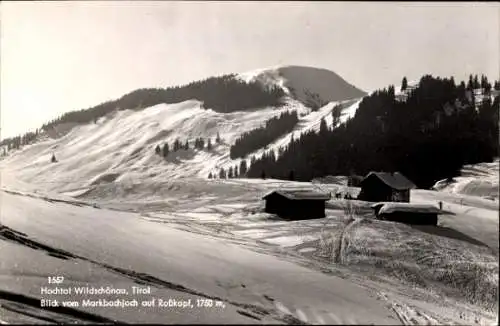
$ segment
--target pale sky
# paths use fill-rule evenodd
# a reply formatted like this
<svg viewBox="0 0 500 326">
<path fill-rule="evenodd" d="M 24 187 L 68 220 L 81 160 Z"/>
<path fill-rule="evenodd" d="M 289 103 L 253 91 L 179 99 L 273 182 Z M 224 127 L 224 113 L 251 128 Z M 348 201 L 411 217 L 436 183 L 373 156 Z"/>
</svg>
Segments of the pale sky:
<svg viewBox="0 0 500 326">
<path fill-rule="evenodd" d="M 500 77 L 500 6 L 496 3 L 417 3 L 265 2 L 146 2 L 140 1 L 126 2 L 76 1 L 54 2 L 4 2 L 0 4 L 1 49 L 0 58 L 1 138 L 13 136 L 38 127 L 64 112 L 91 107 L 107 100 L 117 98 L 137 88 L 172 86 L 211 76 L 284 64 L 312 66 L 332 70 L 354 85 L 367 91 L 400 83 L 402 77 L 417 79 L 428 73 L 441 77 L 455 76 L 457 81 L 466 78 L 469 73 L 485 74 L 492 80 Z"/>
</svg>

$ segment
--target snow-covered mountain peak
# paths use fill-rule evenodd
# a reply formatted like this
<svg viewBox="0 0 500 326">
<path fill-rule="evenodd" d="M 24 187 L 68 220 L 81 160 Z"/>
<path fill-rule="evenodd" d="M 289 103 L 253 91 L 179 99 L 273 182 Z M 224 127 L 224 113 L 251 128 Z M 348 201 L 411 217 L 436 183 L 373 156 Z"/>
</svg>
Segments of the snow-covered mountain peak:
<svg viewBox="0 0 500 326">
<path fill-rule="evenodd" d="M 367 93 L 350 84 L 336 73 L 326 69 L 305 66 L 291 65 L 279 65 L 275 66 L 251 71 L 244 73 L 238 74 L 237 77 L 247 82 L 254 81 L 258 81 L 267 86 L 274 85 L 281 86 L 288 95 L 304 103 L 308 103 L 312 100 L 316 100 L 323 104 L 334 101 L 341 101 L 355 99 L 365 96 Z"/>
</svg>

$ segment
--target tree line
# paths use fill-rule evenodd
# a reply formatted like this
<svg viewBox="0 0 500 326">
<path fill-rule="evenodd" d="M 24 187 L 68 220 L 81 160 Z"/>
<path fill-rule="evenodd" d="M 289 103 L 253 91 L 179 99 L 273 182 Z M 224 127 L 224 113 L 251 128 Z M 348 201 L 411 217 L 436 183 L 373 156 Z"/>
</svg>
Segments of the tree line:
<svg viewBox="0 0 500 326">
<path fill-rule="evenodd" d="M 304 104 L 308 107 L 314 112 L 318 110 L 322 107 L 329 103 L 328 102 L 328 101 L 323 100 L 319 94 L 311 91 L 308 89 L 304 89 L 304 93 L 306 97 L 304 101 Z"/>
<path fill-rule="evenodd" d="M 226 113 L 270 106 L 278 107 L 282 105 L 282 98 L 286 95 L 280 86 L 265 86 L 257 81 L 246 82 L 237 78 L 235 73 L 221 76 L 208 78 L 180 86 L 161 88 L 146 88 L 134 90 L 118 99 L 107 101 L 95 106 L 85 109 L 70 111 L 42 125 L 40 131 L 48 130 L 61 123 L 75 123 L 79 124 L 96 123 L 99 118 L 117 110 L 137 110 L 164 103 L 168 104 L 181 102 L 193 99 L 203 102 L 203 108 L 210 109 L 220 113 Z M 1 144 L 8 145 L 9 149 L 18 148 L 33 141 L 31 133 L 25 135 L 4 139 Z M 29 137 L 23 141 L 22 137 Z M 38 134 L 37 130 L 35 140 Z"/>
<path fill-rule="evenodd" d="M 227 170 L 223 168 L 219 169 L 219 170 L 218 174 L 210 172 L 208 176 L 209 179 L 213 179 L 220 178 L 218 179 L 234 178 L 245 177 L 247 174 L 248 168 L 247 161 L 245 160 L 241 160 L 240 163 L 233 166 L 230 166 Z"/>
<path fill-rule="evenodd" d="M 288 111 L 282 113 L 278 116 L 267 120 L 264 126 L 252 130 L 244 133 L 236 139 L 235 143 L 230 148 L 230 158 L 233 159 L 245 156 L 252 152 L 268 145 L 281 136 L 291 132 L 299 121 L 298 116 L 296 111 Z"/>
<path fill-rule="evenodd" d="M 235 74 L 230 74 L 217 77 L 211 77 L 203 80 L 192 82 L 186 85 L 164 88 L 145 88 L 136 90 L 123 96 L 119 99 L 105 102 L 90 108 L 66 113 L 58 118 L 43 125 L 42 129 L 47 129 L 57 124 L 66 122 L 77 123 L 89 123 L 115 110 L 136 110 L 164 103 L 171 104 L 193 99 L 203 102 L 203 107 L 221 113 L 227 113 L 269 106 L 280 106 L 282 98 L 285 94 L 282 88 L 278 86 L 264 86 L 258 81 L 246 82 L 237 78 Z"/>
<path fill-rule="evenodd" d="M 155 153 L 165 158 L 172 152 L 176 152 L 180 150 L 188 150 L 191 148 L 188 140 L 181 142 L 179 138 L 176 138 L 170 147 L 168 142 L 163 143 L 163 145 L 157 144 L 155 148 Z M 195 149 L 203 150 L 205 147 L 205 141 L 202 137 L 198 137 L 194 140 L 193 147 Z M 206 148 L 209 152 L 213 147 L 211 138 L 207 138 L 207 144 Z M 222 139 L 218 132 L 214 142 L 217 144 L 222 144 Z"/>
<path fill-rule="evenodd" d="M 5 150 L 8 151 L 16 149 L 20 149 L 23 146 L 31 144 L 35 142 L 39 134 L 39 130 L 37 129 L 36 128 L 35 132 L 29 132 L 25 133 L 20 136 L 18 136 L 6 138 L 1 141 L 0 142 L 0 146 L 5 146 Z"/>
<path fill-rule="evenodd" d="M 492 97 L 490 84 L 484 75 L 480 79 L 472 75 L 468 83 L 462 82 L 457 85 L 453 78 L 442 78 L 426 75 L 421 78 L 417 87 L 411 90 L 406 101 L 396 101 L 394 85 L 377 91 L 362 100 L 354 117 L 335 128 L 328 128 L 323 118 L 319 132 L 309 131 L 292 140 L 288 146 L 276 153 L 269 151 L 250 165 L 246 176 L 256 178 L 270 176 L 274 178 L 308 181 L 314 178 L 329 175 L 364 175 L 371 171 L 400 171 L 422 188 L 429 188 L 438 180 L 457 176 L 463 165 L 491 161 L 498 155 L 499 96 Z M 478 106 L 476 102 L 476 96 L 481 96 L 485 98 Z M 469 91 L 482 88 L 482 96 Z M 494 84 L 495 89 L 500 89 L 500 85 L 497 80 Z"/>
</svg>

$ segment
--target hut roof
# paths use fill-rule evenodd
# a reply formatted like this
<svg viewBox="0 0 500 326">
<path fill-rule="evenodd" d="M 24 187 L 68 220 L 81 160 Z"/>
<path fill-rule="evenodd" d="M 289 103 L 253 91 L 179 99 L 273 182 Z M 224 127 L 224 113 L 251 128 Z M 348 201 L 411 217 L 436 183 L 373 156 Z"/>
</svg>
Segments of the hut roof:
<svg viewBox="0 0 500 326">
<path fill-rule="evenodd" d="M 393 202 L 389 203 L 379 203 L 372 205 L 372 208 L 376 208 L 382 205 L 382 206 L 377 214 L 387 214 L 396 212 L 419 213 L 441 214 L 445 213 L 438 208 L 432 205 L 424 204 L 412 204 L 406 203 Z"/>
<path fill-rule="evenodd" d="M 318 192 L 310 190 L 275 190 L 265 195 L 263 198 L 264 200 L 273 194 L 278 194 L 288 199 L 293 200 L 319 200 L 326 201 L 331 199 L 330 194 Z"/>
<path fill-rule="evenodd" d="M 380 203 L 376 203 L 370 206 L 373 210 L 374 209 L 380 208 L 384 205 L 386 204 L 383 202 L 378 202 Z"/>
<path fill-rule="evenodd" d="M 383 182 L 388 186 L 394 189 L 399 190 L 405 190 L 412 189 L 416 188 L 416 185 L 399 172 L 390 173 L 388 172 L 371 172 L 362 180 L 365 180 L 373 175 L 375 176 Z"/>
</svg>

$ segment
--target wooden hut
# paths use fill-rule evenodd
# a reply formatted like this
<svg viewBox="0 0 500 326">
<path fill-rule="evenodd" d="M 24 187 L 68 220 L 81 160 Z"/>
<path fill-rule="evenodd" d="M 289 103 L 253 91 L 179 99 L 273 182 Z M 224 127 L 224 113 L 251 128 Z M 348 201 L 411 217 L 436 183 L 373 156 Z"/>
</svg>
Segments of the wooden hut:
<svg viewBox="0 0 500 326">
<path fill-rule="evenodd" d="M 375 215 L 378 219 L 403 223 L 417 225 L 437 225 L 439 214 L 443 214 L 444 212 L 435 206 L 423 204 L 418 204 L 400 203 L 391 202 L 387 203 L 378 203 L 371 206 L 375 211 Z"/>
<path fill-rule="evenodd" d="M 402 174 L 398 172 L 370 172 L 361 182 L 361 191 L 357 199 L 361 200 L 375 202 L 410 202 L 410 189 L 416 188 L 416 186 Z"/>
<path fill-rule="evenodd" d="M 296 220 L 301 219 L 308 219 L 325 218 L 325 202 L 331 199 L 331 195 L 308 190 L 276 190 L 262 197 L 266 201 L 265 212 L 278 215 L 283 218 Z"/>
</svg>

